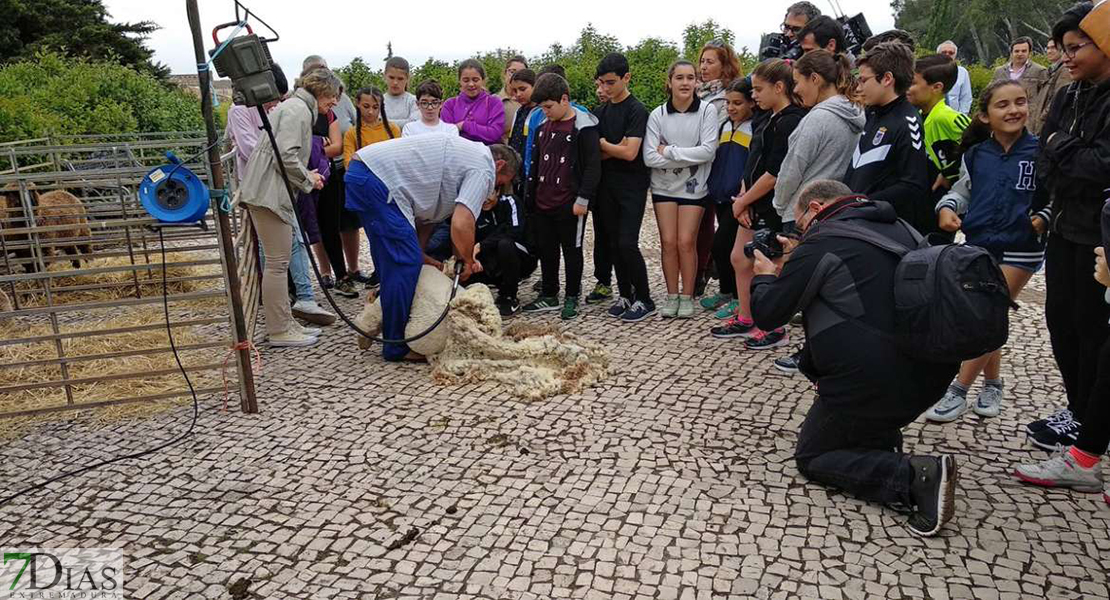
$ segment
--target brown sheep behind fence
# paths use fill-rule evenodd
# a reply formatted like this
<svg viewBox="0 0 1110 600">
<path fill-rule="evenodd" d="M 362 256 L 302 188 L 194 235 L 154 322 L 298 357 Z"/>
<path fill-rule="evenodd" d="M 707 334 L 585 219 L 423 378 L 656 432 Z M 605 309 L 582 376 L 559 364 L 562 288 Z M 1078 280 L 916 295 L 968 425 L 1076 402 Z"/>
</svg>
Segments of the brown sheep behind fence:
<svg viewBox="0 0 1110 600">
<path fill-rule="evenodd" d="M 67 240 L 71 243 L 56 247 L 42 247 L 44 256 L 53 256 L 57 248 L 61 248 L 66 254 L 75 256 L 91 254 L 91 231 L 88 225 L 87 212 L 81 200 L 69 192 L 62 190 L 56 190 L 40 194 L 35 191 L 32 196 L 35 206 L 35 223 L 37 227 L 67 226 L 68 228 L 41 232 L 37 234 L 41 244 L 54 240 Z M 21 228 L 28 224 L 18 192 L 9 188 L 3 191 L 4 206 L 8 209 L 4 216 L 12 227 Z M 30 246 L 11 250 L 19 259 L 29 259 L 34 256 Z M 27 233 L 1 234 L 10 242 L 26 242 L 30 239 Z M 38 268 L 37 261 L 23 263 L 26 272 L 36 272 Z M 71 261 L 74 268 L 81 268 L 80 257 Z"/>
</svg>

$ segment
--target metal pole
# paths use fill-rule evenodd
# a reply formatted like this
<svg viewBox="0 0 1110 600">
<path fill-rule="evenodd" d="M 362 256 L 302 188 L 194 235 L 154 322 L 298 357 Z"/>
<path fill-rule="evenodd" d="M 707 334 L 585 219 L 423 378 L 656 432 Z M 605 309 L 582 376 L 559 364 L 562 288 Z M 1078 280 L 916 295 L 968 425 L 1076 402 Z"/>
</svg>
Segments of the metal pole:
<svg viewBox="0 0 1110 600">
<path fill-rule="evenodd" d="M 229 219 L 217 203 L 215 209 L 219 239 L 231 307 L 231 321 L 237 345 L 236 352 L 240 375 L 241 410 L 246 413 L 257 413 L 258 409 L 249 349 L 245 347 L 245 342 L 249 342 L 244 316 L 234 243 L 231 236 Z M 210 72 L 206 64 L 207 58 L 202 37 L 200 17 L 196 0 L 186 0 L 186 8 L 194 45 L 194 50 L 197 64 L 202 110 L 205 121 L 208 146 L 208 159 L 211 176 L 210 187 L 223 190 L 225 184 L 223 168 L 220 159 L 220 149 L 216 147 L 217 131 L 211 96 Z"/>
</svg>

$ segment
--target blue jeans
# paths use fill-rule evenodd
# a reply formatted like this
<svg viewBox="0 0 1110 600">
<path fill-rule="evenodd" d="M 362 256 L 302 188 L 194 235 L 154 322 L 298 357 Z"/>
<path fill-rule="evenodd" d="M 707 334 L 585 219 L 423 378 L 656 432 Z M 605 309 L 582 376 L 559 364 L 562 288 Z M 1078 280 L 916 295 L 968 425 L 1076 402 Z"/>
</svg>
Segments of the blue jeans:
<svg viewBox="0 0 1110 600">
<path fill-rule="evenodd" d="M 345 174 L 346 208 L 357 213 L 368 236 L 372 258 L 380 276 L 379 300 L 382 310 L 382 332 L 385 339 L 403 339 L 418 279 L 423 263 L 423 255 L 415 229 L 395 203 L 389 201 L 389 189 L 362 161 L 352 160 Z M 384 344 L 383 356 L 386 361 L 400 361 L 409 353 L 409 347 L 404 344 Z"/>
<path fill-rule="evenodd" d="M 908 455 L 902 453 L 902 428 L 905 424 L 869 421 L 830 407 L 819 397 L 808 412 L 799 432 L 795 460 L 800 473 L 808 479 L 840 489 L 860 499 L 891 505 L 913 506 L 910 485 L 913 474 Z"/>
<path fill-rule="evenodd" d="M 297 301 L 314 301 L 314 293 L 312 285 L 312 270 L 308 255 L 308 249 L 304 246 L 302 235 L 299 227 L 294 227 L 289 270 L 295 289 L 295 293 Z"/>
</svg>

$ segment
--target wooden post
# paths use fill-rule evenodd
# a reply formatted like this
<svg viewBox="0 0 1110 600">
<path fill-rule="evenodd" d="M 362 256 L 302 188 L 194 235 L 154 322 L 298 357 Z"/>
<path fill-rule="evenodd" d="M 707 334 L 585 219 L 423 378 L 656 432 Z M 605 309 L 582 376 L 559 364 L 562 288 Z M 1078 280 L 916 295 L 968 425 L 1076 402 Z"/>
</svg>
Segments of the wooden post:
<svg viewBox="0 0 1110 600">
<path fill-rule="evenodd" d="M 236 353 L 240 376 L 241 410 L 246 413 L 257 413 L 258 409 L 250 353 L 243 342 L 249 342 L 244 317 L 236 255 L 228 216 L 220 208 L 220 203 L 216 203 L 214 210 L 216 218 L 226 285 L 231 307 L 231 322 L 237 346 Z M 202 111 L 206 127 L 209 169 L 211 174 L 210 187 L 221 190 L 225 187 L 223 167 L 220 158 L 220 149 L 215 145 L 218 138 L 212 100 L 210 75 L 202 34 L 199 13 L 196 0 L 186 0 L 186 8 L 193 40 L 198 72 Z"/>
</svg>

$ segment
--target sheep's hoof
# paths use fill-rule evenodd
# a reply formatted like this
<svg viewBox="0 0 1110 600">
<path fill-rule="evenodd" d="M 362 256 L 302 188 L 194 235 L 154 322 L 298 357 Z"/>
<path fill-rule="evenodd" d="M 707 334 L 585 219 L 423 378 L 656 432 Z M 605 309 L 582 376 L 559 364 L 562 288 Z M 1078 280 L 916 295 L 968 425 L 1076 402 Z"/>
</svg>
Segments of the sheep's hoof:
<svg viewBox="0 0 1110 600">
<path fill-rule="evenodd" d="M 357 334 L 357 339 L 358 345 L 361 350 L 368 350 L 372 344 L 372 340 L 365 336 L 361 334 Z"/>
</svg>

